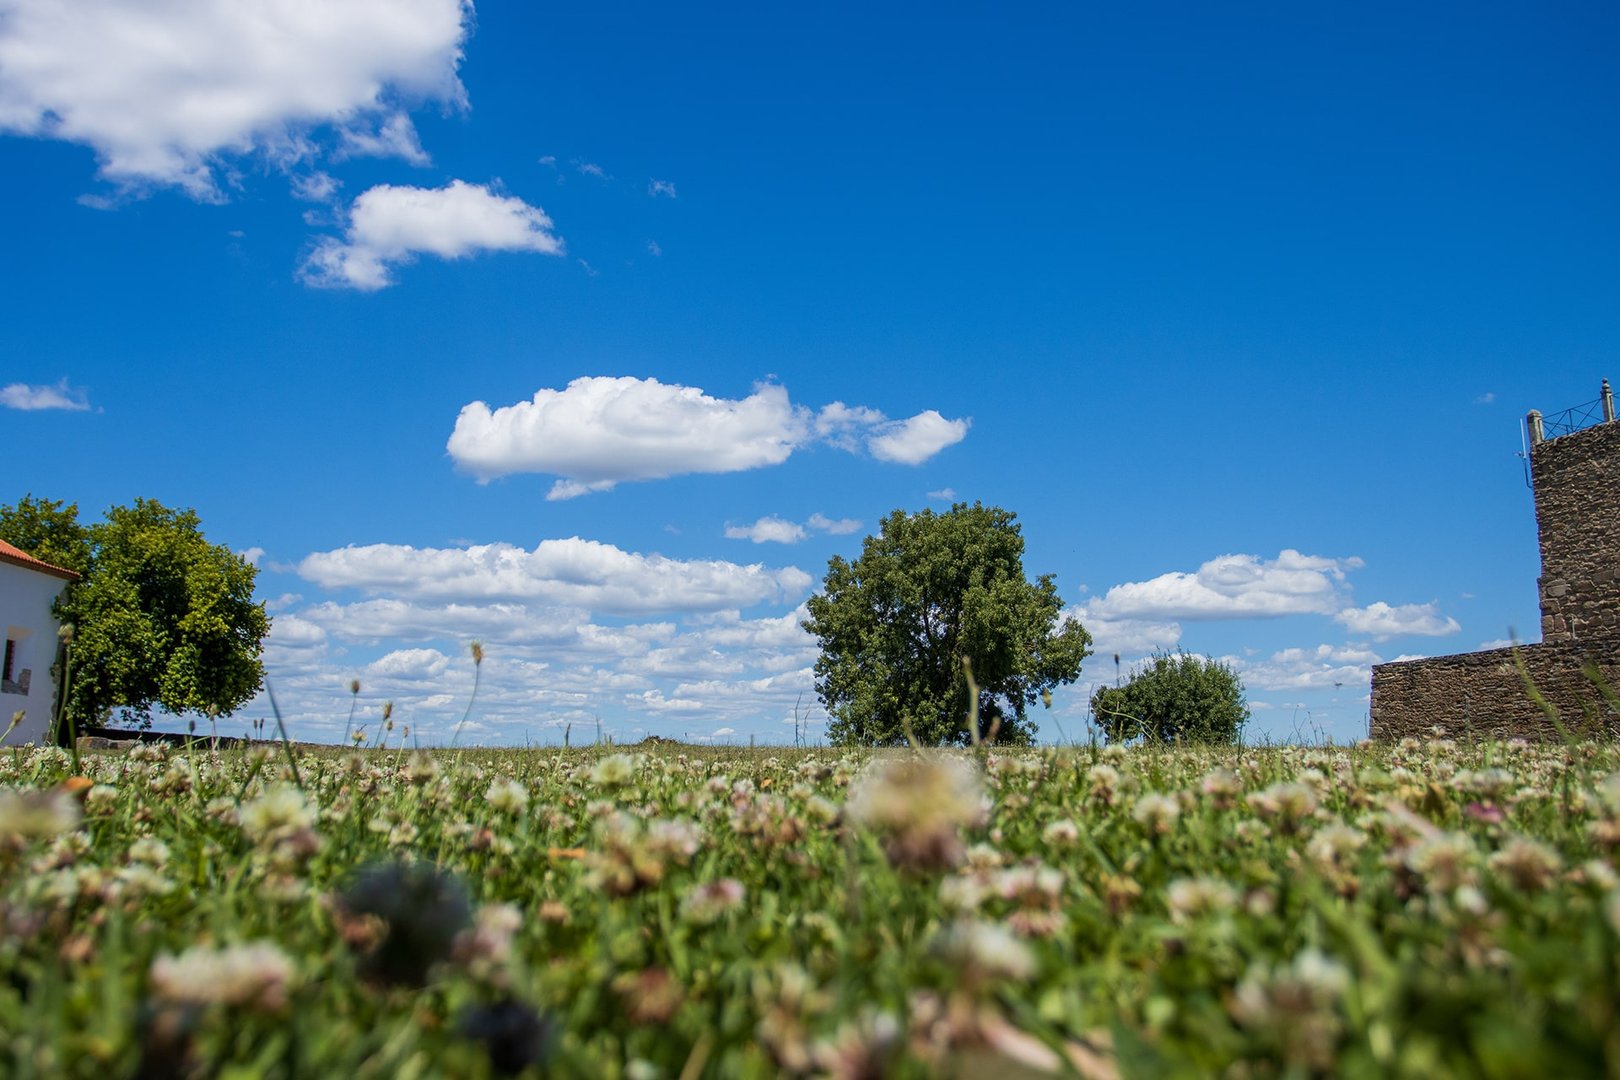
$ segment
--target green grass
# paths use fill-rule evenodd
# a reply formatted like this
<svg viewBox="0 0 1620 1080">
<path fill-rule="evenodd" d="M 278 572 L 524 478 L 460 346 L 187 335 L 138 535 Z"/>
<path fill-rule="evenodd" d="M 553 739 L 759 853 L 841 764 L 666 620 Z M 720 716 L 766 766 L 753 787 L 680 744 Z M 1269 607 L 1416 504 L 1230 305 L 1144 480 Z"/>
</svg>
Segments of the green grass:
<svg viewBox="0 0 1620 1080">
<path fill-rule="evenodd" d="M 950 756 L 890 754 L 688 747 L 364 752 L 162 749 L 84 754 L 83 818 L 72 820 L 66 752 L 23 748 L 0 756 L 0 1073 L 9 1076 L 484 1076 L 535 1059 L 525 1076 L 1030 1075 L 1067 1067 L 1095 1076 L 1576 1076 L 1620 1073 L 1620 886 L 1620 754 L 1613 745 L 1407 744 L 1387 748 L 1055 749 Z"/>
</svg>

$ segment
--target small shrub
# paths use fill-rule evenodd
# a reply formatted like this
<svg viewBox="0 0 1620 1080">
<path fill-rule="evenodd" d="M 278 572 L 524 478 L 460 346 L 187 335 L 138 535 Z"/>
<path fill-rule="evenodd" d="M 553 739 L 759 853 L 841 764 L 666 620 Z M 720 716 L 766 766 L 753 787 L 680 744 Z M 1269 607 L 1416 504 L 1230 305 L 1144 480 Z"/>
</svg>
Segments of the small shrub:
<svg viewBox="0 0 1620 1080">
<path fill-rule="evenodd" d="M 1241 680 L 1229 664 L 1179 651 L 1157 654 L 1143 667 L 1135 671 L 1124 686 L 1099 690 L 1091 699 L 1091 710 L 1110 741 L 1120 742 L 1139 737 L 1166 742 L 1235 744 L 1249 716 Z"/>
</svg>

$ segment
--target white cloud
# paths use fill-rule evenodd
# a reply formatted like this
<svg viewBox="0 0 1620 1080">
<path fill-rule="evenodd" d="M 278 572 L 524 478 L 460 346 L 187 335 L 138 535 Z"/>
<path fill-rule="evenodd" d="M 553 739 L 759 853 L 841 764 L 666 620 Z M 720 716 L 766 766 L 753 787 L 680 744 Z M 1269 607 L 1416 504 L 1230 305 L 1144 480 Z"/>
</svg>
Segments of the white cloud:
<svg viewBox="0 0 1620 1080">
<path fill-rule="evenodd" d="M 863 446 L 873 457 L 889 462 L 912 465 L 920 464 L 966 436 L 970 423 L 968 419 L 949 420 L 935 410 L 927 410 L 906 420 L 890 420 L 882 411 L 864 406 L 848 406 L 839 400 L 822 408 L 817 415 L 815 425 L 817 435 L 828 444 L 852 452 Z"/>
<path fill-rule="evenodd" d="M 104 178 L 125 187 L 175 184 L 200 200 L 220 199 L 217 174 L 231 158 L 255 154 L 280 166 L 315 155 L 315 130 L 328 125 L 349 133 L 376 132 L 377 149 L 407 149 L 416 145 L 401 106 L 428 100 L 463 106 L 466 95 L 456 73 L 473 10 L 468 0 L 345 0 L 341 3 L 308 3 L 303 0 L 237 0 L 204 4 L 191 0 L 7 0 L 0 26 L 0 131 L 62 140 L 92 147 Z"/>
<path fill-rule="evenodd" d="M 870 453 L 881 460 L 914 466 L 923 462 L 966 437 L 970 422 L 966 419 L 950 420 L 934 410 L 928 410 L 908 419 L 884 424 L 866 441 Z"/>
<path fill-rule="evenodd" d="M 690 473 L 725 473 L 781 464 L 806 437 L 807 411 L 791 404 L 784 387 L 761 384 L 748 398 L 733 400 L 711 397 L 700 389 L 629 377 L 581 377 L 562 390 L 539 390 L 531 400 L 491 410 L 482 400 L 463 407 L 447 446 L 458 466 L 484 480 L 516 472 L 552 473 L 566 478 L 555 484 L 547 498 L 558 499 L 610 489 L 622 481 L 655 479 Z"/>
<path fill-rule="evenodd" d="M 488 251 L 531 251 L 555 255 L 563 253 L 563 241 L 552 232 L 552 221 L 542 210 L 514 197 L 496 194 L 486 187 L 455 180 L 446 187 L 435 189 L 388 185 L 374 186 L 354 199 L 344 239 L 321 238 L 300 269 L 300 279 L 311 285 L 374 291 L 391 285 L 390 264 L 407 264 L 423 253 L 446 259 L 457 259 Z"/>
<path fill-rule="evenodd" d="M 86 411 L 90 408 L 86 392 L 69 386 L 65 378 L 55 385 L 30 385 L 22 383 L 13 383 L 0 388 L 0 406 L 21 411 L 60 410 L 69 411 Z"/>
<path fill-rule="evenodd" d="M 777 569 L 713 560 L 683 560 L 626 552 L 613 545 L 577 538 L 543 541 L 532 551 L 504 543 L 445 549 L 386 544 L 356 546 L 308 555 L 298 566 L 300 576 L 325 588 L 352 588 L 416 600 L 465 602 L 532 601 L 622 614 L 743 607 L 765 602 L 794 602 L 812 586 L 811 577 L 795 567 Z"/>
<path fill-rule="evenodd" d="M 419 166 L 429 165 L 431 160 L 420 144 L 418 133 L 408 116 L 399 111 L 388 116 L 379 124 L 368 126 L 346 126 L 341 131 L 340 157 L 397 157 Z"/>
<path fill-rule="evenodd" d="M 806 538 L 807 534 L 803 527 L 793 522 L 774 516 L 765 516 L 749 525 L 743 526 L 728 525 L 725 530 L 725 537 L 732 539 L 746 539 L 758 544 L 766 542 L 773 542 L 789 544 L 796 543 Z"/>
<path fill-rule="evenodd" d="M 1252 661 L 1226 656 L 1225 661 L 1237 669 L 1246 686 L 1268 691 L 1297 690 L 1333 690 L 1349 686 L 1359 690 L 1370 684 L 1372 664 L 1383 662 L 1377 654 L 1358 646 L 1335 646 L 1324 644 L 1312 649 L 1293 648 L 1280 651 L 1263 661 Z"/>
<path fill-rule="evenodd" d="M 243 561 L 253 566 L 257 566 L 264 555 L 265 551 L 262 547 L 254 546 L 243 550 L 236 553 Z"/>
<path fill-rule="evenodd" d="M 1373 636 L 1379 641 L 1398 635 L 1443 636 L 1458 632 L 1461 627 L 1455 619 L 1439 614 L 1437 602 L 1394 606 L 1379 601 L 1362 608 L 1347 608 L 1335 614 L 1335 620 L 1346 626 L 1352 633 Z"/>
<path fill-rule="evenodd" d="M 831 519 L 818 512 L 811 515 L 806 524 L 814 530 L 834 535 L 846 535 L 858 531 L 862 525 L 861 520 L 851 518 Z"/>
<path fill-rule="evenodd" d="M 290 181 L 291 191 L 294 197 L 304 201 L 324 203 L 333 200 L 342 183 L 326 172 L 318 170 L 308 174 L 295 176 Z"/>
<path fill-rule="evenodd" d="M 648 186 L 648 194 L 653 197 L 666 196 L 672 199 L 677 197 L 676 187 L 673 182 L 655 179 L 650 179 Z"/>
<path fill-rule="evenodd" d="M 411 681 L 420 681 L 440 678 L 450 667 L 450 658 L 435 648 L 411 648 L 391 651 L 365 667 L 365 675 L 370 678 Z"/>
<path fill-rule="evenodd" d="M 877 410 L 834 403 L 815 415 L 790 401 L 785 387 L 760 383 L 746 399 L 713 398 L 699 388 L 630 377 L 578 377 L 561 390 L 542 389 L 530 400 L 493 409 L 481 400 L 462 408 L 446 448 L 459 467 L 484 481 L 515 473 L 547 473 L 560 476 L 546 497 L 555 500 L 608 490 L 623 482 L 697 473 L 728 473 L 782 464 L 798 449 L 819 439 L 845 450 L 858 450 L 863 436 L 874 455 L 912 464 L 924 459 L 941 437 L 932 420 L 891 423 Z M 966 431 L 966 421 L 941 421 L 952 430 Z M 933 410 L 919 417 L 939 417 Z"/>
<path fill-rule="evenodd" d="M 1060 617 L 1075 617 L 1091 636 L 1094 658 L 1087 661 L 1090 666 L 1112 668 L 1112 656 L 1119 653 L 1123 664 L 1131 664 L 1152 653 L 1174 649 L 1182 638 L 1182 628 L 1177 621 L 1128 618 L 1111 618 L 1091 610 L 1089 604 L 1064 610 Z"/>
<path fill-rule="evenodd" d="M 948 487 L 928 492 L 927 497 L 931 500 L 952 501 L 956 499 L 957 493 L 953 488 Z"/>
<path fill-rule="evenodd" d="M 1473 403 L 1477 405 L 1488 405 L 1494 403 L 1497 395 L 1493 392 L 1485 392 L 1474 398 Z"/>
<path fill-rule="evenodd" d="M 1294 614 L 1334 614 L 1342 608 L 1345 571 L 1364 565 L 1359 558 L 1338 559 L 1305 555 L 1287 548 L 1274 559 L 1266 561 L 1255 555 L 1229 554 L 1205 562 L 1195 573 L 1170 572 L 1146 581 L 1115 585 L 1088 606 L 1092 614 L 1111 619 L 1185 620 L 1270 617 Z"/>
</svg>

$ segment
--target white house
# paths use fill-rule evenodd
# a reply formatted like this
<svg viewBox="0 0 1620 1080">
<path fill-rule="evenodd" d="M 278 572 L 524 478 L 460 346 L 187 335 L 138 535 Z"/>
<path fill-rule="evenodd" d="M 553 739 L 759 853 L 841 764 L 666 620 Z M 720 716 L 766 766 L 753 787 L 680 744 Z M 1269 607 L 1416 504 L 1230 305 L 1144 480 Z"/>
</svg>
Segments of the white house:
<svg viewBox="0 0 1620 1080">
<path fill-rule="evenodd" d="M 10 544 L 0 540 L 0 626 L 5 634 L 3 668 L 0 672 L 0 732 L 9 726 L 18 710 L 25 712 L 22 721 L 0 745 L 46 741 L 55 704 L 51 670 L 58 650 L 58 624 L 52 613 L 53 605 L 65 586 L 79 575 L 35 558 Z"/>
</svg>

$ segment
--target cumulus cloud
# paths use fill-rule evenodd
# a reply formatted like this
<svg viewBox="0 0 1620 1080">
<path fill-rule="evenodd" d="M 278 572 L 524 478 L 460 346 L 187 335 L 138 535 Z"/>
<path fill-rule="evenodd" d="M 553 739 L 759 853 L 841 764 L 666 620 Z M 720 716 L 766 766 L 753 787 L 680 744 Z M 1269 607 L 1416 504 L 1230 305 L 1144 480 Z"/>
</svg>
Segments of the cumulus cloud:
<svg viewBox="0 0 1620 1080">
<path fill-rule="evenodd" d="M 950 420 L 934 410 L 928 410 L 908 419 L 881 424 L 868 438 L 867 445 L 870 452 L 881 460 L 911 465 L 921 464 L 939 452 L 965 438 L 970 422 L 964 419 Z"/>
<path fill-rule="evenodd" d="M 308 555 L 298 566 L 300 576 L 325 588 L 350 588 L 408 599 L 464 602 L 533 601 L 621 614 L 745 607 L 764 602 L 793 602 L 811 588 L 811 577 L 795 567 L 774 569 L 715 560 L 684 560 L 627 552 L 612 545 L 576 538 L 543 541 L 531 551 L 505 543 L 441 549 L 385 544 L 350 547 Z"/>
<path fill-rule="evenodd" d="M 1376 653 L 1359 646 L 1336 646 L 1324 644 L 1312 649 L 1294 648 L 1282 650 L 1259 662 L 1235 657 L 1224 658 L 1240 673 L 1245 685 L 1267 691 L 1340 689 L 1346 686 L 1363 691 L 1370 683 L 1372 665 L 1383 661 Z"/>
<path fill-rule="evenodd" d="M 350 209 L 344 238 L 321 238 L 300 269 L 300 278 L 309 285 L 374 291 L 393 284 L 389 265 L 408 264 L 423 252 L 445 259 L 458 259 L 489 251 L 527 251 L 561 255 L 564 243 L 552 231 L 552 221 L 542 210 L 515 197 L 497 194 L 486 187 L 455 180 L 445 188 L 430 189 L 379 184 L 356 197 Z"/>
<path fill-rule="evenodd" d="M 466 95 L 456 72 L 473 11 L 469 0 L 351 0 L 316 5 L 299 0 L 236 0 L 230 3 L 198 3 L 193 0 L 73 0 L 7 0 L 0 24 L 0 131 L 84 144 L 94 150 L 103 177 L 123 187 L 176 186 L 203 201 L 221 199 L 218 174 L 231 158 L 253 154 L 280 166 L 316 155 L 315 134 L 321 127 L 339 131 L 352 152 L 421 153 L 404 107 L 429 100 L 462 106 Z"/>
<path fill-rule="evenodd" d="M 806 538 L 807 534 L 804 528 L 796 523 L 774 516 L 765 516 L 748 525 L 740 526 L 727 525 L 724 536 L 731 539 L 745 539 L 757 543 L 773 542 L 790 544 L 798 542 Z"/>
<path fill-rule="evenodd" d="M 13 383 L 0 388 L 0 406 L 12 409 L 26 411 L 58 410 L 69 411 L 87 411 L 90 407 L 87 394 L 83 389 L 71 388 L 65 378 L 54 385 L 32 385 L 21 383 Z"/>
<path fill-rule="evenodd" d="M 410 648 L 391 651 L 366 666 L 365 675 L 372 679 L 419 681 L 440 678 L 450 667 L 450 658 L 438 650 L 430 648 Z"/>
<path fill-rule="evenodd" d="M 1203 564 L 1196 572 L 1170 572 L 1146 581 L 1116 585 L 1088 606 L 1093 615 L 1113 619 L 1175 619 L 1186 620 L 1269 617 L 1297 614 L 1334 614 L 1343 607 L 1345 572 L 1364 565 L 1359 558 L 1340 559 L 1306 555 L 1286 548 L 1273 560 L 1245 554 L 1222 555 Z"/>
<path fill-rule="evenodd" d="M 968 421 L 940 421 L 954 433 L 944 444 L 932 410 L 908 421 L 890 422 L 878 410 L 835 403 L 815 414 L 791 402 L 785 387 L 771 383 L 758 385 L 746 399 L 717 398 L 698 388 L 646 379 L 601 376 L 576 378 L 562 390 L 542 389 L 530 400 L 495 408 L 480 400 L 462 407 L 446 448 L 459 467 L 484 481 L 515 473 L 546 473 L 560 476 L 546 497 L 556 500 L 609 490 L 621 482 L 657 479 L 693 473 L 726 473 L 779 465 L 804 446 L 820 441 L 855 452 L 864 444 L 874 456 L 914 465 L 962 436 Z"/>
<path fill-rule="evenodd" d="M 549 473 L 565 477 L 554 485 L 547 498 L 563 499 L 610 489 L 622 481 L 655 479 L 690 473 L 725 473 L 781 464 L 806 437 L 807 411 L 790 403 L 786 390 L 775 384 L 760 385 L 748 398 L 733 400 L 712 397 L 695 388 L 630 377 L 585 377 L 572 380 L 564 390 L 540 389 L 531 400 L 493 409 L 480 400 L 462 408 L 446 448 L 458 466 L 483 480 L 518 472 Z"/>
<path fill-rule="evenodd" d="M 1393 605 L 1380 601 L 1361 608 L 1347 608 L 1335 614 L 1335 620 L 1343 624 L 1353 633 L 1372 636 L 1380 641 L 1398 635 L 1443 636 L 1458 632 L 1461 628 L 1456 619 L 1440 614 L 1437 603 Z"/>
</svg>

